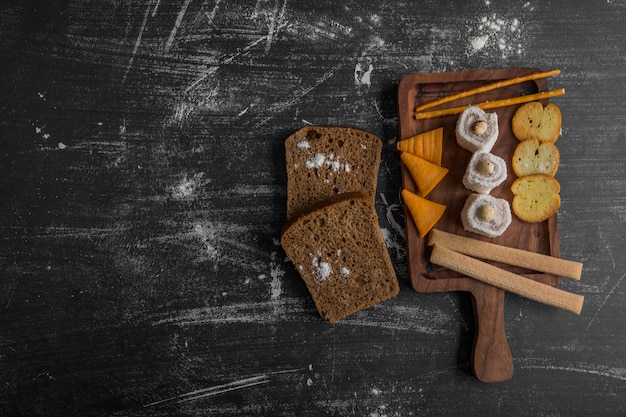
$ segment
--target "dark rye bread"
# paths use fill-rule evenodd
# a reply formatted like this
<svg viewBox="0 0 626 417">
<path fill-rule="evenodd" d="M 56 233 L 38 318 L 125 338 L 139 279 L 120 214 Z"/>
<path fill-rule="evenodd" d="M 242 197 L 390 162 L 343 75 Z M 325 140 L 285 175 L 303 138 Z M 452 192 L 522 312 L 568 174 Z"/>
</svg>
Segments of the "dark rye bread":
<svg viewBox="0 0 626 417">
<path fill-rule="evenodd" d="M 287 223 L 281 237 L 281 245 L 303 279 L 322 318 L 331 322 L 335 322 L 351 314 L 396 296 L 399 291 L 398 282 L 378 224 L 378 218 L 370 197 L 358 192 L 350 192 L 333 196 L 310 207 L 293 218 Z"/>
<path fill-rule="evenodd" d="M 382 140 L 374 134 L 359 129 L 344 127 L 309 126 L 300 129 L 287 138 L 285 142 L 287 182 L 287 219 L 309 206 L 328 197 L 345 192 L 359 191 L 369 196 L 373 202 L 376 190 L 377 177 L 382 147 Z"/>
</svg>

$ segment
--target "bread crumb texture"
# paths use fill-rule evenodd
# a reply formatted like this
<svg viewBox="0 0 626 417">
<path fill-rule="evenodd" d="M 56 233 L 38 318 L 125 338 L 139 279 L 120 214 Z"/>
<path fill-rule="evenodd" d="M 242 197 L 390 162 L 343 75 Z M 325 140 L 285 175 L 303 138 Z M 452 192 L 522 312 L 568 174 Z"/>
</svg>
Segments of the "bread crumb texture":
<svg viewBox="0 0 626 417">
<path fill-rule="evenodd" d="M 377 217 L 369 197 L 360 193 L 346 193 L 331 198 L 305 213 L 301 214 L 287 225 L 281 238 L 281 244 L 289 258 L 293 262 L 305 283 L 321 316 L 330 322 L 334 322 L 349 315 L 396 296 L 399 291 L 398 282 L 379 227 Z"/>
</svg>

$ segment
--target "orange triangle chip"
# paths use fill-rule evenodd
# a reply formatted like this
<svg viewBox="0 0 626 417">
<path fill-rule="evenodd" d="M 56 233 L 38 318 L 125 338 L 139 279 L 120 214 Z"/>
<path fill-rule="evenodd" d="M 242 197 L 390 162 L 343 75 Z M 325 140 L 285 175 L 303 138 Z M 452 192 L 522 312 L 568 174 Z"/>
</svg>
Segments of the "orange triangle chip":
<svg viewBox="0 0 626 417">
<path fill-rule="evenodd" d="M 401 193 L 405 204 L 411 214 L 421 239 L 430 231 L 444 214 L 446 206 L 426 199 L 415 194 L 405 189 L 403 189 Z"/>
<path fill-rule="evenodd" d="M 409 170 L 415 182 L 420 193 L 425 198 L 443 178 L 448 173 L 448 169 L 435 164 L 422 158 L 407 152 L 401 152 L 401 160 Z"/>
<path fill-rule="evenodd" d="M 436 129 L 425 132 L 397 142 L 396 148 L 401 151 L 410 153 L 425 159 L 438 165 L 441 165 L 443 141 L 443 128 L 441 127 Z"/>
</svg>

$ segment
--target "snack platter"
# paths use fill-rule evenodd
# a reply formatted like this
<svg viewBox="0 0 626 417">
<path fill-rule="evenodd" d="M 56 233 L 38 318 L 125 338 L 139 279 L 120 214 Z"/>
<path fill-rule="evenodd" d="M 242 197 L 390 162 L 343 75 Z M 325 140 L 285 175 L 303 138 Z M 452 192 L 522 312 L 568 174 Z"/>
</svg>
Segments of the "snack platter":
<svg viewBox="0 0 626 417">
<path fill-rule="evenodd" d="M 419 104 L 495 81 L 532 73 L 539 71 L 532 68 L 511 69 L 410 75 L 403 78 L 398 89 L 399 118 L 401 139 L 439 127 L 444 128 L 442 165 L 451 171 L 429 195 L 429 199 L 447 206 L 446 211 L 435 228 L 449 232 L 469 236 L 468 232 L 464 231 L 460 219 L 460 213 L 465 200 L 472 193 L 462 185 L 462 178 L 472 153 L 456 144 L 454 130 L 458 115 L 419 120 L 415 119 L 415 107 Z M 499 237 L 489 238 L 473 234 L 474 238 L 558 257 L 559 253 L 558 229 L 556 215 L 541 223 L 525 223 L 514 217 L 509 228 Z M 418 292 L 428 292 L 429 283 L 424 281 L 459 277 L 450 271 L 428 264 L 428 249 L 426 239 L 420 239 L 410 216 L 406 216 L 407 242 L 411 284 Z M 518 141 L 513 135 L 510 126 L 512 115 L 519 106 L 510 106 L 489 110 L 498 113 L 500 134 L 492 152 L 507 161 L 508 179 L 490 193 L 494 196 L 512 202 L 511 184 L 516 178 L 510 167 L 511 158 Z M 479 101 L 486 101 L 535 93 L 547 89 L 547 79 L 540 79 L 487 92 L 460 100 L 454 105 L 461 105 Z M 498 265 L 503 268 L 522 275 L 551 284 L 558 284 L 558 277 L 528 271 L 505 265 Z M 415 185 L 408 170 L 402 164 L 402 186 L 416 193 Z"/>
<path fill-rule="evenodd" d="M 455 128 L 458 115 L 453 115 L 417 120 L 415 110 L 417 106 L 439 98 L 485 85 L 492 82 L 539 72 L 534 68 L 504 69 L 408 75 L 401 80 L 398 90 L 399 139 L 404 139 L 423 132 L 443 127 L 443 145 L 442 166 L 449 169 L 449 173 L 428 195 L 428 199 L 446 206 L 445 212 L 435 227 L 439 230 L 533 252 L 559 257 L 558 225 L 556 215 L 540 223 L 526 223 L 513 216 L 511 224 L 501 236 L 491 238 L 469 233 L 463 227 L 460 214 L 467 197 L 472 193 L 462 185 L 462 178 L 472 153 L 456 144 Z M 502 381 L 511 378 L 513 370 L 512 360 L 503 325 L 504 291 L 429 263 L 430 250 L 427 236 L 421 239 L 409 212 L 405 213 L 409 282 L 415 291 L 423 293 L 450 291 L 466 291 L 471 293 L 477 326 L 472 359 L 472 367 L 477 377 L 486 382 Z M 494 197 L 506 199 L 510 203 L 513 197 L 510 187 L 516 176 L 512 170 L 510 162 L 515 148 L 519 142 L 512 133 L 511 122 L 512 117 L 520 104 L 488 110 L 498 113 L 499 137 L 491 152 L 507 161 L 507 180 L 490 192 Z M 515 97 L 547 91 L 547 79 L 541 78 L 459 99 L 442 107 L 460 106 L 474 103 Z M 558 276 L 535 272 L 521 268 L 490 262 L 508 271 L 551 285 L 556 285 L 561 281 Z M 401 163 L 402 187 L 417 194 L 416 186 L 408 169 Z M 547 98 L 541 102 L 547 104 Z"/>
</svg>

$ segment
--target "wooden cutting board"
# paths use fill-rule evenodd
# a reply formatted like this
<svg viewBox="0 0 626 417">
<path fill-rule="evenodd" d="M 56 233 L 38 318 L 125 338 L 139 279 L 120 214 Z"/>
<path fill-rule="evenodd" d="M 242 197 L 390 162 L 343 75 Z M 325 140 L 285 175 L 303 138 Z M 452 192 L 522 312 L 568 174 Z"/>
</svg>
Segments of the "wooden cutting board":
<svg viewBox="0 0 626 417">
<path fill-rule="evenodd" d="M 444 135 L 442 165 L 449 169 L 449 173 L 428 196 L 430 200 L 446 205 L 446 211 L 435 227 L 441 230 L 503 245 L 559 257 L 559 244 L 556 215 L 541 223 L 524 223 L 514 216 L 510 227 L 499 237 L 489 238 L 467 232 L 463 228 L 460 215 L 461 209 L 471 192 L 462 185 L 462 178 L 472 153 L 456 144 L 455 127 L 458 115 L 421 120 L 415 119 L 415 107 L 438 98 L 494 82 L 540 71 L 533 68 L 504 69 L 408 75 L 402 79 L 398 89 L 398 103 L 400 139 L 405 139 L 419 133 L 442 127 Z M 467 291 L 472 297 L 476 327 L 471 366 L 476 377 L 483 382 L 498 382 L 510 379 L 513 374 L 512 356 L 506 337 L 504 326 L 504 291 L 429 263 L 430 250 L 427 244 L 427 238 L 421 239 L 410 215 L 405 209 L 405 225 L 406 229 L 409 279 L 413 290 L 423 293 L 451 291 Z M 519 104 L 487 111 L 497 113 L 499 122 L 499 138 L 491 152 L 507 161 L 508 180 L 490 192 L 492 196 L 512 201 L 511 184 L 516 178 L 510 166 L 512 155 L 518 143 L 511 130 L 511 119 Z M 502 88 L 462 99 L 440 106 L 444 108 L 524 95 L 548 90 L 546 78 Z M 560 281 L 559 277 L 501 264 L 495 264 L 500 267 L 550 285 L 556 285 Z M 404 188 L 417 193 L 417 188 L 408 170 L 402 164 L 402 182 Z"/>
</svg>

